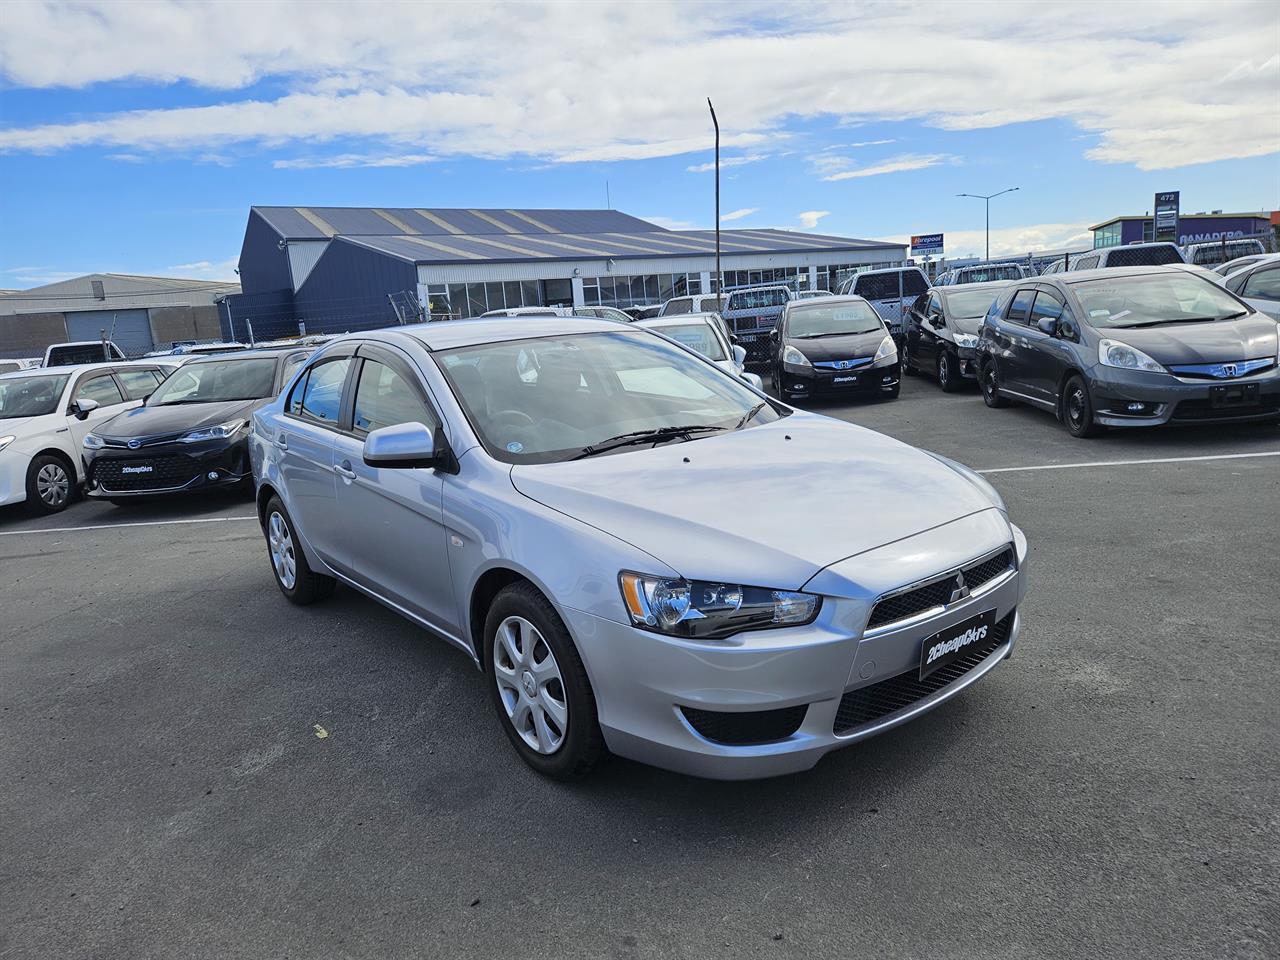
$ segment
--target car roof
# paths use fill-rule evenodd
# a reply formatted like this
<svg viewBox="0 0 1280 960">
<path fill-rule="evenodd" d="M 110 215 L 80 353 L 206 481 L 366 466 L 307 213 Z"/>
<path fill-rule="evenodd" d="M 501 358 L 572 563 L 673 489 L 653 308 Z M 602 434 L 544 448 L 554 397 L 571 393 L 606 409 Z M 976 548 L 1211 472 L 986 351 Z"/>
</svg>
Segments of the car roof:
<svg viewBox="0 0 1280 960">
<path fill-rule="evenodd" d="M 479 318 L 433 322 L 393 328 L 380 333 L 401 334 L 410 337 L 432 351 L 484 344 L 571 334 L 610 332 L 615 333 L 628 327 L 615 321 L 592 317 L 570 316 L 541 316 L 523 317 Z M 341 339 L 360 339 L 363 335 L 353 334 Z"/>
<path fill-rule="evenodd" d="M 315 348 L 308 346 L 289 346 L 282 345 L 227 352 L 219 354 L 197 355 L 187 361 L 186 366 L 228 361 L 238 361 L 266 357 L 275 358 L 292 351 L 313 352 Z"/>
<path fill-rule="evenodd" d="M 3 374 L 4 378 L 18 375 L 53 375 L 72 374 L 93 369 L 108 369 L 133 366 L 150 366 L 163 365 L 162 358 L 147 358 L 138 360 L 121 360 L 83 364 L 65 365 L 59 365 L 48 367 L 31 367 Z"/>
<path fill-rule="evenodd" d="M 1182 268 L 1186 265 L 1173 264 L 1169 265 L 1147 265 L 1099 268 L 1076 270 L 1051 275 L 1032 278 L 1025 278 L 1025 282 L 1039 281 L 1048 283 L 1059 282 L 1069 285 L 1107 277 L 1153 275 L 1184 275 L 1188 272 Z"/>
<path fill-rule="evenodd" d="M 1014 278 L 1005 280 L 985 281 L 974 283 L 946 285 L 931 288 L 931 292 L 935 292 L 945 297 L 957 293 L 979 291 L 987 289 L 996 290 L 1005 288 L 1017 282 Z M 1032 278 L 1019 278 L 1023 279 L 1034 279 Z"/>
<path fill-rule="evenodd" d="M 655 328 L 675 326 L 692 322 L 701 322 L 705 324 L 714 324 L 717 314 L 710 312 L 693 312 L 645 318 L 635 321 L 636 325 L 648 328 Z"/>
<path fill-rule="evenodd" d="M 853 294 L 840 294 L 819 298 L 802 298 L 789 301 L 785 308 L 792 311 L 805 309 L 828 308 L 834 303 L 851 302 L 870 303 L 864 296 Z"/>
<path fill-rule="evenodd" d="M 923 273 L 920 267 L 915 265 L 903 265 L 905 266 L 892 267 L 858 271 L 853 275 L 854 279 L 866 276 L 893 273 L 897 273 L 905 270 L 909 270 Z"/>
</svg>

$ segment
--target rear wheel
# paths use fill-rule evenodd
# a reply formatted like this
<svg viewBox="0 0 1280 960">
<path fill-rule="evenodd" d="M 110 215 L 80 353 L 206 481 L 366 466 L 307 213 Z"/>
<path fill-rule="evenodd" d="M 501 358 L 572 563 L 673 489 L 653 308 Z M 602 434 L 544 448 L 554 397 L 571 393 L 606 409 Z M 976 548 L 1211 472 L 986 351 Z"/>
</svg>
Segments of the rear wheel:
<svg viewBox="0 0 1280 960">
<path fill-rule="evenodd" d="M 28 468 L 26 480 L 27 509 L 38 515 L 57 513 L 65 509 L 74 499 L 76 488 L 76 479 L 74 473 L 60 457 L 47 454 L 33 458 Z"/>
<path fill-rule="evenodd" d="M 984 401 L 989 408 L 1002 408 L 1009 406 L 1009 401 L 999 393 L 999 379 L 997 366 L 993 359 L 988 358 L 983 361 L 980 368 L 980 383 Z"/>
<path fill-rule="evenodd" d="M 598 724 L 595 698 L 577 649 L 554 607 L 532 584 L 518 581 L 498 593 L 485 619 L 486 669 L 491 678 L 490 692 L 503 729 L 522 759 L 537 772 L 554 779 L 573 780 L 585 775 L 603 753 L 603 738 Z"/>
<path fill-rule="evenodd" d="M 1078 438 L 1095 437 L 1102 429 L 1094 422 L 1092 404 L 1087 387 L 1082 377 L 1075 375 L 1068 379 L 1064 385 L 1059 402 L 1062 419 L 1071 435 Z"/>
<path fill-rule="evenodd" d="M 273 496 L 267 504 L 265 532 L 274 576 L 280 590 L 290 602 L 300 605 L 308 605 L 327 598 L 332 594 L 336 583 L 332 578 L 318 574 L 311 570 L 299 545 L 292 521 L 279 498 Z"/>
<path fill-rule="evenodd" d="M 961 386 L 961 380 L 959 372 L 958 361 L 947 350 L 943 349 L 939 353 L 937 363 L 937 379 L 942 390 L 949 393 L 958 391 Z"/>
</svg>

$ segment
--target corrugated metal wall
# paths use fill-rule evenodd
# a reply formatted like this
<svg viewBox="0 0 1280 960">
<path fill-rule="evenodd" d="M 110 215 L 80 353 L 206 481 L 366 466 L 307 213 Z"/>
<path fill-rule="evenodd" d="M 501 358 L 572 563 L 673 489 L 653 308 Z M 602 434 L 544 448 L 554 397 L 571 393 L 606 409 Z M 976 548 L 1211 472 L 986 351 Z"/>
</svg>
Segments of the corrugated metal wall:
<svg viewBox="0 0 1280 960">
<path fill-rule="evenodd" d="M 416 291 L 417 273 L 414 265 L 336 238 L 328 247 L 293 300 L 298 318 L 305 320 L 308 332 L 337 331 L 352 329 L 367 329 L 376 325 L 396 323 L 398 319 L 387 295 L 401 291 Z"/>
<path fill-rule="evenodd" d="M 124 310 L 105 310 L 83 311 L 66 314 L 68 341 L 99 340 L 103 331 L 128 355 L 137 356 L 154 349 L 148 313 L 146 309 L 128 309 Z"/>
<path fill-rule="evenodd" d="M 242 291 L 248 295 L 280 290 L 292 291 L 287 253 L 280 246 L 280 235 L 256 212 L 251 211 L 249 216 L 239 261 L 240 278 Z"/>
<path fill-rule="evenodd" d="M 294 291 L 301 287 L 329 244 L 328 240 L 308 241 L 295 241 L 288 242 L 287 249 Z"/>
</svg>

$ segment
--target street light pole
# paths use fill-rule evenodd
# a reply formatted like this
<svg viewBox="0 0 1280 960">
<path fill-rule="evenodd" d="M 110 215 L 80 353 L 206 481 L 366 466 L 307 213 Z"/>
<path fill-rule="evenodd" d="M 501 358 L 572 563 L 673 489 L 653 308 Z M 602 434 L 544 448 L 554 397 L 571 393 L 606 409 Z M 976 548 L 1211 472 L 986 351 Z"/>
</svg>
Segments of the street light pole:
<svg viewBox="0 0 1280 960">
<path fill-rule="evenodd" d="M 990 200 L 994 198 L 1010 192 L 1018 191 L 1020 187 L 1012 187 L 990 195 L 978 195 L 966 193 L 957 194 L 958 197 L 967 197 L 979 199 L 983 199 L 986 207 L 986 230 L 985 261 L 990 262 L 990 218 L 989 214 L 990 206 Z"/>
<path fill-rule="evenodd" d="M 718 304 L 722 295 L 723 285 L 722 281 L 720 243 L 720 159 L 719 155 L 720 135 L 718 122 L 711 99 L 708 96 L 708 104 L 715 131 L 715 249 L 716 271 L 716 288 L 715 293 Z"/>
</svg>

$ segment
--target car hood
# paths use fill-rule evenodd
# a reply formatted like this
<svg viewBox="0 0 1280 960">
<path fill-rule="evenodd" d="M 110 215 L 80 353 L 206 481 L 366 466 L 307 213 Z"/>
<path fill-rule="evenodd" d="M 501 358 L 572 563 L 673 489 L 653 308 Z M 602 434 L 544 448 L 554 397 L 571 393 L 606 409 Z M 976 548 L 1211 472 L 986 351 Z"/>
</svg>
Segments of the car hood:
<svg viewBox="0 0 1280 960">
<path fill-rule="evenodd" d="M 1276 321 L 1262 314 L 1252 315 L 1231 321 L 1179 324 L 1137 329 L 1112 328 L 1099 330 L 1099 335 L 1124 342 L 1144 352 L 1161 364 L 1219 363 L 1276 356 L 1278 330 Z"/>
<path fill-rule="evenodd" d="M 56 421 L 60 421 L 57 426 L 65 426 L 65 417 L 52 414 L 36 416 L 0 419 L 0 436 L 10 435 L 21 436 L 53 428 Z"/>
<path fill-rule="evenodd" d="M 140 406 L 120 414 L 95 431 L 99 435 L 116 439 L 124 439 L 175 434 L 236 419 L 247 419 L 255 409 L 269 402 L 269 398 L 262 399 L 150 406 Z"/>
<path fill-rule="evenodd" d="M 974 335 L 978 335 L 986 317 L 977 317 L 967 318 L 955 317 L 949 319 L 948 323 L 953 326 L 956 332 Z"/>
<path fill-rule="evenodd" d="M 821 569 L 840 560 L 993 507 L 990 498 L 962 476 L 927 453 L 867 429 L 824 417 L 798 412 L 773 423 L 731 433 L 563 463 L 513 466 L 510 480 L 521 494 L 638 547 L 687 577 L 797 590 Z"/>
<path fill-rule="evenodd" d="M 813 339 L 788 338 L 786 343 L 801 351 L 812 362 L 818 362 L 874 356 L 887 333 L 881 328 L 869 333 L 829 336 Z"/>
</svg>

